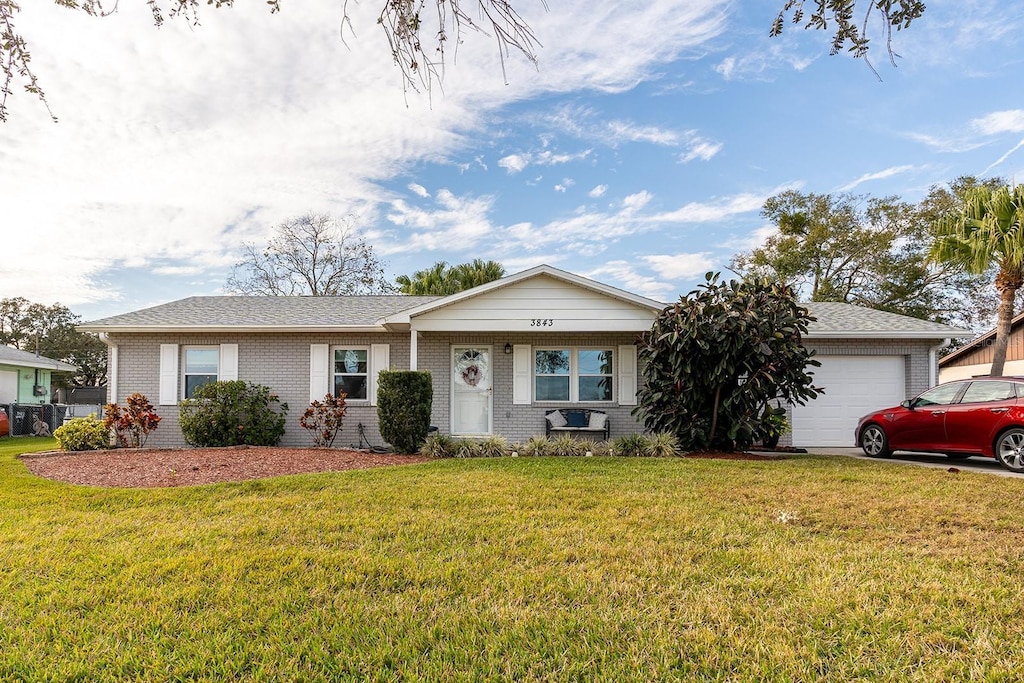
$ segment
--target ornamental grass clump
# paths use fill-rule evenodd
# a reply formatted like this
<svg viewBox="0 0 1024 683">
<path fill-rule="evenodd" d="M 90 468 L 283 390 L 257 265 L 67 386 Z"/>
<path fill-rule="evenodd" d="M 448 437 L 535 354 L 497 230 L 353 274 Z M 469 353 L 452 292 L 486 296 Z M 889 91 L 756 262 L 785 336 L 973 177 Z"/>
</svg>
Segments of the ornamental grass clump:
<svg viewBox="0 0 1024 683">
<path fill-rule="evenodd" d="M 435 432 L 426 437 L 425 441 L 419 450 L 420 454 L 435 458 L 452 458 L 456 456 L 456 451 L 458 442 L 449 435 Z"/>
<path fill-rule="evenodd" d="M 156 430 L 161 419 L 155 412 L 154 407 L 145 395 L 136 392 L 125 398 L 125 406 L 121 407 L 116 403 L 106 404 L 105 409 L 104 425 L 107 429 L 113 431 L 119 446 L 123 448 L 140 448 L 144 446 L 150 433 Z"/>
<path fill-rule="evenodd" d="M 315 447 L 331 447 L 343 425 L 343 419 L 347 411 L 346 402 L 347 393 L 341 392 L 337 396 L 327 393 L 322 401 L 313 400 L 299 420 L 300 425 L 313 433 Z"/>
<path fill-rule="evenodd" d="M 55 430 L 53 435 L 61 449 L 65 451 L 81 451 L 106 449 L 110 447 L 111 437 L 110 429 L 106 425 L 105 421 L 97 419 L 95 412 L 86 418 L 73 418 Z"/>
<path fill-rule="evenodd" d="M 623 457 L 651 457 L 655 455 L 650 439 L 646 435 L 639 433 L 634 433 L 614 438 L 611 443 L 612 455 Z"/>
</svg>

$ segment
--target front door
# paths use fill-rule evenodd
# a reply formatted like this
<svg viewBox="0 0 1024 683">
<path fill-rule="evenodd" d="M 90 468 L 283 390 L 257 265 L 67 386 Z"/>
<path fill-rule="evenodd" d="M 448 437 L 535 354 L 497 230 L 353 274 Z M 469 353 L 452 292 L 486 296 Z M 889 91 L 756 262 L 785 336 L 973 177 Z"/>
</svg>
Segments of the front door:
<svg viewBox="0 0 1024 683">
<path fill-rule="evenodd" d="M 451 383 L 452 389 L 452 434 L 462 436 L 483 436 L 490 435 L 492 431 L 492 382 L 491 347 L 453 347 Z"/>
</svg>

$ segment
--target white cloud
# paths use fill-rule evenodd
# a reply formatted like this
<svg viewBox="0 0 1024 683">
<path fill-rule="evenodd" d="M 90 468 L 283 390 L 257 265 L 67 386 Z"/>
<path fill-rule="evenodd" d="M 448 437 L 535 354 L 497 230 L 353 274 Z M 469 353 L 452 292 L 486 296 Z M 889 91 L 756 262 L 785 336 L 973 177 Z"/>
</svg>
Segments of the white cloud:
<svg viewBox="0 0 1024 683">
<path fill-rule="evenodd" d="M 876 172 L 865 174 L 854 180 L 836 189 L 841 192 L 846 192 L 866 182 L 888 178 L 908 171 L 915 170 L 916 167 L 912 165 L 901 165 L 887 168 Z"/>
<path fill-rule="evenodd" d="M 0 128 L 0 184 L 4 189 L 4 224 L 10 226 L 41 226 L 48 234 L 48 260 L 60 268 L 5 267 L 0 274 L 0 291 L 46 300 L 85 301 L 173 298 L 187 294 L 157 277 L 222 272 L 236 259 L 241 240 L 263 241 L 275 223 L 311 209 L 371 218 L 381 204 L 400 221 L 378 232 L 394 241 L 377 247 L 392 252 L 397 244 L 436 245 L 444 239 L 441 224 L 458 231 L 458 238 L 476 245 L 491 226 L 478 198 L 456 208 L 431 207 L 439 226 L 417 227 L 416 211 L 389 205 L 393 198 L 379 184 L 420 163 L 442 160 L 473 142 L 497 108 L 546 94 L 585 90 L 613 93 L 653 76 L 661 65 L 724 31 L 723 0 L 701 0 L 682 7 L 669 0 L 656 0 L 624 8 L 621 3 L 568 0 L 548 8 L 530 5 L 520 10 L 544 43 L 539 68 L 512 54 L 502 63 L 492 41 L 467 30 L 459 47 L 459 61 L 447 68 L 443 96 L 404 95 L 372 3 L 348 4 L 357 37 L 338 38 L 339 7 L 331 3 L 270 16 L 263 4 L 240 4 L 226 11 L 203 7 L 199 28 L 174 19 L 155 30 L 145 3 L 121 3 L 118 12 L 101 20 L 49 3 L 24 3 L 17 23 L 33 51 L 33 66 L 61 123 L 52 125 L 39 101 L 19 90 L 9 99 L 10 121 Z M 109 275 L 126 268 L 147 269 L 154 277 L 140 278 L 137 286 L 160 292 L 136 291 Z M 577 157 L 549 152 L 524 159 L 525 164 L 560 164 Z M 17 244 L 8 254 L 8 263 L 34 263 L 34 255 Z M 407 189 L 426 200 L 425 187 L 412 182 Z M 414 234 L 400 231 L 401 220 Z"/>
<path fill-rule="evenodd" d="M 504 168 L 512 174 L 520 172 L 526 168 L 530 163 L 528 158 L 526 155 L 516 154 L 512 154 L 498 160 L 499 167 Z"/>
<path fill-rule="evenodd" d="M 423 186 L 416 183 L 409 183 L 407 187 L 411 191 L 415 194 L 423 198 L 426 198 L 430 196 L 428 191 Z"/>
<path fill-rule="evenodd" d="M 982 117 L 971 120 L 971 126 L 983 134 L 988 135 L 994 135 L 1007 132 L 1024 132 L 1024 110 L 1017 109 L 994 112 Z"/>
<path fill-rule="evenodd" d="M 624 289 L 658 301 L 663 301 L 666 297 L 670 297 L 675 288 L 669 283 L 659 281 L 652 277 L 640 274 L 633 265 L 626 261 L 620 260 L 613 260 L 586 273 L 587 277 L 616 284 Z"/>
<path fill-rule="evenodd" d="M 591 149 L 575 153 L 556 153 L 549 150 L 506 155 L 497 162 L 499 166 L 506 169 L 511 175 L 520 172 L 530 165 L 549 166 L 567 163 L 584 159 L 591 154 Z"/>
<path fill-rule="evenodd" d="M 575 186 L 575 181 L 570 178 L 565 178 L 559 183 L 554 186 L 555 191 L 563 193 L 570 187 Z"/>
<path fill-rule="evenodd" d="M 680 155 L 680 161 L 685 164 L 698 159 L 703 161 L 707 161 L 714 157 L 723 148 L 723 144 L 710 141 L 700 137 L 695 137 L 690 141 L 688 150 Z"/>
<path fill-rule="evenodd" d="M 715 269 L 715 262 L 707 252 L 700 253 L 682 253 L 670 255 L 650 255 L 642 257 L 660 277 L 670 280 L 675 280 L 699 277 L 707 272 Z"/>
<path fill-rule="evenodd" d="M 595 198 L 599 198 L 605 194 L 608 188 L 608 186 L 604 184 L 600 184 L 591 189 L 588 193 L 588 196 Z"/>
</svg>

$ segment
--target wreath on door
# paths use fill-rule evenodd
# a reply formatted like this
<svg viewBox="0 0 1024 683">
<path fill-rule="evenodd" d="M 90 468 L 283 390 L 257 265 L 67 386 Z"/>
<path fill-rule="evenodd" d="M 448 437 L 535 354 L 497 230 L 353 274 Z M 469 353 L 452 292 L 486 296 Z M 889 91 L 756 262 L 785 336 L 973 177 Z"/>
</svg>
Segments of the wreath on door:
<svg viewBox="0 0 1024 683">
<path fill-rule="evenodd" d="M 485 379 L 486 369 L 486 356 L 477 350 L 467 350 L 461 354 L 456 364 L 456 372 L 465 385 L 471 387 L 476 387 Z"/>
</svg>

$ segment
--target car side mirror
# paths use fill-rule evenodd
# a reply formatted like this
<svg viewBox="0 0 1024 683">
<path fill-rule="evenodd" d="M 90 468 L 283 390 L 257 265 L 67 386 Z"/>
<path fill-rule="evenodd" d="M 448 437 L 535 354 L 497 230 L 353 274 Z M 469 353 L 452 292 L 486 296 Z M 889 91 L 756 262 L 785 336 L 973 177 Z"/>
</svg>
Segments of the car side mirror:
<svg viewBox="0 0 1024 683">
<path fill-rule="evenodd" d="M 908 409 L 912 409 L 914 408 L 914 404 L 911 399 L 910 401 L 909 399 L 901 402 L 901 407 Z"/>
</svg>

